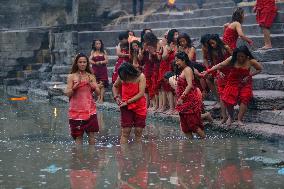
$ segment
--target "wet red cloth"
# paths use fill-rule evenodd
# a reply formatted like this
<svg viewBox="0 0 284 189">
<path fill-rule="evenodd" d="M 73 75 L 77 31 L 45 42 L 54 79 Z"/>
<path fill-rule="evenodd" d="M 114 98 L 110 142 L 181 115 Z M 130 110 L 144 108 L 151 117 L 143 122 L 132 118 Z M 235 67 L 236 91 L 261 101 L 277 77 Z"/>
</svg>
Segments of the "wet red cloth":
<svg viewBox="0 0 284 189">
<path fill-rule="evenodd" d="M 75 140 L 78 137 L 83 136 L 84 132 L 88 133 L 91 132 L 98 132 L 99 130 L 99 126 L 96 113 L 95 115 L 94 113 L 93 116 L 92 114 L 88 120 L 75 120 L 69 119 L 69 125 L 71 133 L 71 135 Z"/>
<path fill-rule="evenodd" d="M 153 62 L 153 72 L 151 78 L 151 90 L 149 91 L 150 99 L 154 97 L 156 95 L 158 95 L 158 90 L 159 88 L 158 83 L 159 73 L 160 61 L 159 61 L 157 56 L 153 57 L 152 55 L 151 61 Z"/>
<path fill-rule="evenodd" d="M 224 89 L 224 93 L 221 99 L 225 102 L 225 104 L 232 106 L 237 104 L 239 102 L 243 103 L 247 105 L 250 101 L 253 96 L 252 87 L 252 78 L 250 75 L 250 70 L 243 68 L 237 68 L 233 67 L 227 79 L 227 81 L 226 85 Z M 242 82 L 245 77 L 249 77 L 248 81 L 244 83 L 245 82 Z"/>
<path fill-rule="evenodd" d="M 143 55 L 143 58 L 141 62 L 142 62 L 143 68 L 143 72 L 145 76 L 146 80 L 146 86 L 145 93 L 151 94 L 154 93 L 150 90 L 152 90 L 152 82 L 151 78 L 153 73 L 154 63 L 154 62 L 150 60 L 149 55 L 150 57 L 149 52 L 145 51 Z"/>
<path fill-rule="evenodd" d="M 233 29 L 229 27 L 226 27 L 224 31 L 223 39 L 224 43 L 228 45 L 231 49 L 232 50 L 234 50 L 237 46 L 237 41 L 239 36 L 236 30 Z"/>
<path fill-rule="evenodd" d="M 107 65 L 105 64 L 101 64 L 99 65 L 93 64 L 92 67 L 93 70 L 97 81 L 98 82 L 102 81 L 104 85 L 104 87 L 108 87 L 108 76 Z M 105 59 L 106 58 L 102 55 L 98 55 L 100 56 L 95 56 L 91 59 L 96 62 L 100 61 L 104 61 Z"/>
<path fill-rule="evenodd" d="M 145 128 L 146 124 L 146 115 L 140 115 L 129 109 L 127 108 L 129 107 L 122 107 L 121 109 L 120 107 L 121 115 L 121 127 L 125 128 L 126 127 L 136 127 Z"/>
<path fill-rule="evenodd" d="M 172 71 L 172 65 L 175 58 L 176 51 L 170 51 L 172 52 L 168 52 L 168 58 L 166 60 L 162 60 L 160 64 L 159 70 L 159 74 L 158 81 L 160 85 L 164 91 L 168 92 L 172 91 L 172 89 L 170 85 L 166 82 L 164 80 L 164 76 L 166 72 Z"/>
<path fill-rule="evenodd" d="M 93 91 L 90 85 L 87 81 L 81 81 L 81 82 L 78 87 L 70 98 L 69 115 L 69 119 L 78 120 L 87 120 L 89 119 L 91 115 L 96 114 L 96 105 L 93 99 L 92 93 Z"/>
<path fill-rule="evenodd" d="M 114 83 L 118 77 L 118 70 L 122 63 L 131 61 L 129 59 L 129 57 L 120 57 L 116 60 L 118 61 L 116 62 L 114 71 L 112 75 L 112 83 Z M 130 52 L 126 49 L 121 49 L 121 53 L 123 54 L 127 54 Z"/>
<path fill-rule="evenodd" d="M 132 98 L 139 93 L 139 83 L 132 83 L 122 82 L 122 101 L 124 102 Z M 127 105 L 128 110 L 131 110 L 137 114 L 142 116 L 146 116 L 147 113 L 146 100 L 145 96 L 142 96 L 141 98 L 134 102 Z"/>
<path fill-rule="evenodd" d="M 204 129 L 204 127 L 202 123 L 201 115 L 202 109 L 202 95 L 200 91 L 196 86 L 194 81 L 193 80 L 193 85 L 191 89 L 187 95 L 183 98 L 183 103 L 179 105 L 176 105 L 176 108 L 179 113 L 180 119 L 180 124 L 181 128 L 184 133 L 193 132 L 197 132 L 195 131 L 199 128 Z M 188 84 L 187 83 L 186 79 L 184 78 L 179 77 L 177 83 L 177 91 L 176 89 L 177 100 L 181 97 L 184 91 Z"/>
<path fill-rule="evenodd" d="M 256 19 L 258 24 L 263 27 L 270 28 L 277 14 L 277 8 L 275 2 L 275 0 L 257 0 L 256 5 Z"/>
</svg>

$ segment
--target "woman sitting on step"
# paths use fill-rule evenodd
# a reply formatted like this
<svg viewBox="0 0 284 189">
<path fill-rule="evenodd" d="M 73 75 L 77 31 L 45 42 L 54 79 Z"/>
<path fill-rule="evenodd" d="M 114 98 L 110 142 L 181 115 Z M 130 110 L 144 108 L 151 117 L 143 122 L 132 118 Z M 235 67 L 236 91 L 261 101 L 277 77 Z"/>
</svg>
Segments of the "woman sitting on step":
<svg viewBox="0 0 284 189">
<path fill-rule="evenodd" d="M 252 87 L 252 76 L 260 73 L 262 69 L 261 64 L 256 61 L 246 46 L 240 46 L 234 50 L 233 55 L 222 62 L 214 66 L 208 70 L 204 74 L 206 75 L 216 70 L 219 70 L 223 68 L 228 66 L 232 67 L 230 74 L 228 76 L 226 85 L 224 89 L 224 94 L 222 97 L 227 109 L 228 115 L 227 125 L 230 126 L 234 119 L 234 106 L 238 103 L 240 104 L 238 116 L 238 125 L 244 125 L 242 121 L 248 105 L 253 96 Z M 251 71 L 251 67 L 255 69 L 255 71 Z"/>
</svg>

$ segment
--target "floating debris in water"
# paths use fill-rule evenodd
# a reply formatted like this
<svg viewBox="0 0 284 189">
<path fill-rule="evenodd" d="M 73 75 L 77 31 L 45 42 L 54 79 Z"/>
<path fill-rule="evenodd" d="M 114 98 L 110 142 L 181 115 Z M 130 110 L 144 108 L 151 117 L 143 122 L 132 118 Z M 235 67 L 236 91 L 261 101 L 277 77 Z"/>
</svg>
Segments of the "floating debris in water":
<svg viewBox="0 0 284 189">
<path fill-rule="evenodd" d="M 278 166 L 276 167 L 283 166 L 284 166 L 284 161 L 283 161 L 279 159 L 267 158 L 268 157 L 258 156 L 254 156 L 250 158 L 245 158 L 245 160 L 252 161 L 262 162 L 265 165 Z"/>
<path fill-rule="evenodd" d="M 44 169 L 39 170 L 42 171 L 43 171 L 51 173 L 55 173 L 59 170 L 62 170 L 62 167 L 56 167 L 56 165 L 52 164 L 54 165 L 51 165 L 48 167 Z"/>
<path fill-rule="evenodd" d="M 284 168 L 282 168 L 278 170 L 278 174 L 283 175 L 284 175 Z"/>
</svg>

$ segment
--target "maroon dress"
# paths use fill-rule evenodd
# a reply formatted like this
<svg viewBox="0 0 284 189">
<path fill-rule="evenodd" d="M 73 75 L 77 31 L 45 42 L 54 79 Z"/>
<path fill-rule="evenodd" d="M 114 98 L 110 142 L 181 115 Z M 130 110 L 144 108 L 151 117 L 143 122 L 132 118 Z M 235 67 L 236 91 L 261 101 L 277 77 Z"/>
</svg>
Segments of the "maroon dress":
<svg viewBox="0 0 284 189">
<path fill-rule="evenodd" d="M 181 128 L 184 133 L 192 132 L 196 132 L 198 128 L 204 130 L 204 128 L 201 117 L 202 107 L 202 95 L 200 91 L 196 86 L 195 81 L 192 82 L 193 85 L 191 89 L 188 94 L 184 97 L 183 98 L 181 97 L 186 88 L 188 84 L 185 78 L 179 77 L 177 83 L 177 87 L 176 91 L 177 99 L 178 99 L 182 98 L 183 102 L 182 104 L 178 105 L 176 105 L 176 109 L 179 113 L 180 119 L 180 124 Z"/>
<path fill-rule="evenodd" d="M 93 64 L 92 67 L 93 70 L 97 81 L 98 82 L 102 81 L 105 88 L 107 88 L 109 84 L 108 77 L 108 73 L 106 64 L 102 64 L 96 65 L 98 64 Z M 91 59 L 95 62 L 102 61 L 106 60 L 105 59 L 104 55 L 97 55 L 99 56 L 95 56 Z"/>
</svg>

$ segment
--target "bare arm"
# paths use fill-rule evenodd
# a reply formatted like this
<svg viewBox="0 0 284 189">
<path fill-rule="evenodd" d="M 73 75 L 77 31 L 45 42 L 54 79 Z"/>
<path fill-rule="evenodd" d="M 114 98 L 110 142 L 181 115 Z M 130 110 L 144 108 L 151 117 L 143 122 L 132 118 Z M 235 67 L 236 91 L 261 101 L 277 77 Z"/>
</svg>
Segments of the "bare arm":
<svg viewBox="0 0 284 189">
<path fill-rule="evenodd" d="M 243 32 L 241 24 L 237 22 L 236 26 L 236 30 L 241 39 L 242 39 L 247 42 L 251 45 L 253 42 L 253 41 L 246 36 Z"/>
<path fill-rule="evenodd" d="M 117 56 L 123 58 L 124 57 L 128 57 L 129 55 L 130 54 L 125 54 L 121 53 L 121 49 L 119 44 L 116 48 L 116 52 Z"/>
<path fill-rule="evenodd" d="M 162 60 L 166 60 L 168 58 L 168 54 L 169 48 L 170 47 L 167 46 L 163 47 L 163 49 Z"/>
<path fill-rule="evenodd" d="M 104 54 L 104 59 L 106 60 L 102 61 L 101 60 L 101 64 L 107 64 L 108 62 L 108 56 L 106 50 Z"/>
<path fill-rule="evenodd" d="M 206 68 L 209 68 L 208 58 L 207 55 L 207 50 L 206 52 L 204 48 L 202 48 L 203 61 L 203 65 L 204 64 Z"/>
<path fill-rule="evenodd" d="M 194 47 L 191 47 L 189 53 L 188 54 L 189 60 L 191 60 L 192 61 L 196 52 Z"/>
<path fill-rule="evenodd" d="M 90 54 L 91 54 L 89 58 L 90 65 L 91 64 L 96 64 L 96 62 L 92 60 L 93 56 L 93 51 L 94 53 L 93 49 Z"/>
<path fill-rule="evenodd" d="M 225 48 L 227 52 L 231 55 L 233 54 L 233 52 L 231 48 L 227 45 L 225 45 Z"/>
<path fill-rule="evenodd" d="M 193 70 L 192 72 L 191 68 L 187 67 L 184 69 L 184 75 L 187 82 L 187 86 L 184 91 L 182 95 L 183 96 L 187 95 L 191 89 L 192 87 L 192 81 L 194 77 L 193 74 Z"/>
<path fill-rule="evenodd" d="M 249 74 L 252 76 L 259 74 L 262 70 L 263 68 L 261 64 L 254 59 L 250 60 L 250 62 L 251 66 L 256 70 Z"/>
<path fill-rule="evenodd" d="M 137 94 L 133 97 L 127 101 L 127 105 L 128 104 L 132 103 L 136 101 L 142 97 L 143 97 L 145 93 L 146 83 L 146 79 L 144 75 L 145 74 L 142 74 L 138 77 L 140 77 L 139 82 L 139 93 Z"/>
<path fill-rule="evenodd" d="M 228 58 L 222 62 L 214 66 L 205 72 L 209 73 L 212 72 L 216 70 L 218 70 L 224 67 L 229 65 L 231 61 L 232 57 L 231 55 L 229 58 Z"/>
<path fill-rule="evenodd" d="M 100 89 L 96 81 L 96 77 L 95 79 L 94 75 L 88 74 L 89 79 L 89 83 L 92 89 L 95 90 L 96 94 L 99 95 L 100 93 Z"/>
<path fill-rule="evenodd" d="M 113 85 L 112 89 L 114 97 L 116 98 L 116 97 L 120 96 L 119 91 L 121 84 L 122 86 L 121 78 L 120 80 L 119 76 Z"/>
<path fill-rule="evenodd" d="M 71 97 L 73 93 L 73 88 L 72 90 L 73 86 L 73 75 L 71 74 L 69 74 L 67 78 L 67 84 L 66 88 L 64 92 L 66 96 Z"/>
</svg>

